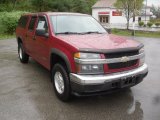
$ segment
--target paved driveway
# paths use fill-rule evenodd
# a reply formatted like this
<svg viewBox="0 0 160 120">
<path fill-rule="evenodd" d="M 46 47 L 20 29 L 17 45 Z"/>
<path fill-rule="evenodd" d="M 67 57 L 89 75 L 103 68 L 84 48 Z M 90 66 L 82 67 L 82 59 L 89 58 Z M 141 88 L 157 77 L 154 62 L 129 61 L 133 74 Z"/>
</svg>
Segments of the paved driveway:
<svg viewBox="0 0 160 120">
<path fill-rule="evenodd" d="M 40 65 L 31 59 L 29 63 L 24 65 L 20 63 L 17 54 L 17 45 L 15 40 L 1 40 L 0 43 L 0 120 L 143 120 L 160 120 L 160 39 L 142 38 L 135 38 L 145 44 L 146 54 L 146 61 L 149 66 L 149 74 L 142 83 L 132 88 L 131 90 L 119 92 L 103 96 L 90 97 L 82 98 L 74 98 L 74 100 L 69 103 L 64 103 L 58 100 L 55 95 L 50 80 L 49 72 Z"/>
</svg>

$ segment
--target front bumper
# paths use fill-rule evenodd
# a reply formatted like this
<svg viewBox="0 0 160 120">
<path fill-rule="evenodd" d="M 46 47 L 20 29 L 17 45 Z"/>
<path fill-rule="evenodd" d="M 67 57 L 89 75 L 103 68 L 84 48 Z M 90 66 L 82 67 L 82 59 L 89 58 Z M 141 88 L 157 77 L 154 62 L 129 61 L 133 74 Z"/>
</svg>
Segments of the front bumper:
<svg viewBox="0 0 160 120">
<path fill-rule="evenodd" d="M 144 64 L 144 65 L 138 68 L 127 71 L 110 74 L 102 75 L 80 75 L 72 73 L 70 75 L 71 87 L 73 92 L 80 93 L 87 93 L 96 92 L 105 91 L 111 89 L 119 88 L 130 87 L 135 85 L 141 82 L 143 79 L 148 73 L 148 68 L 146 64 Z"/>
</svg>

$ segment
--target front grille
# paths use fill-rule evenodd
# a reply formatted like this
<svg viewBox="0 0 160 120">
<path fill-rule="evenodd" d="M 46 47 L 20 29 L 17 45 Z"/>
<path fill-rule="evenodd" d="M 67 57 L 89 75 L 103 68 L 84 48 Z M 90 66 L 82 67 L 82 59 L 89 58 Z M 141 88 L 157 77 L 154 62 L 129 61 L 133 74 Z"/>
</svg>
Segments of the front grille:
<svg viewBox="0 0 160 120">
<path fill-rule="evenodd" d="M 131 60 L 133 61 L 124 62 L 114 63 L 108 64 L 108 68 L 111 69 L 118 69 L 130 67 L 135 66 L 138 62 L 138 60 Z M 137 50 L 133 51 L 122 52 L 116 53 L 109 53 L 105 54 L 105 56 L 107 59 L 116 58 L 120 58 L 126 56 L 132 56 L 140 54 L 139 53 L 139 51 Z"/>
<path fill-rule="evenodd" d="M 139 51 L 137 50 L 133 51 L 131 51 L 123 52 L 113 53 L 109 53 L 105 54 L 105 56 L 107 59 L 112 58 L 117 58 L 125 56 L 131 56 L 139 54 Z"/>
<path fill-rule="evenodd" d="M 114 63 L 108 64 L 109 69 L 118 69 L 125 68 L 129 67 L 134 66 L 137 64 L 138 60 L 131 60 L 133 61 L 129 61 L 124 63 L 122 62 L 118 63 Z"/>
</svg>

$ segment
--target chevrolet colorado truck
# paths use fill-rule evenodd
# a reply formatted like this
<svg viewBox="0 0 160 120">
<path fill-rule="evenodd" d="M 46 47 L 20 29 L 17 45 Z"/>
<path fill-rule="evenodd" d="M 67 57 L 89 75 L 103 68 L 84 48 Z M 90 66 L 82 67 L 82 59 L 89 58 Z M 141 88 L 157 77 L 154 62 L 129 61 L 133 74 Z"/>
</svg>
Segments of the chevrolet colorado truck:
<svg viewBox="0 0 160 120">
<path fill-rule="evenodd" d="M 17 39 L 18 47 L 19 58 L 22 63 L 28 63 L 30 57 L 31 57 L 51 72 L 51 78 L 55 92 L 58 98 L 63 101 L 66 101 L 70 99 L 71 95 L 83 96 L 84 95 L 91 95 L 105 93 L 108 91 L 117 90 L 124 88 L 129 88 L 141 82 L 148 73 L 148 68 L 144 60 L 145 60 L 144 45 L 134 40 L 129 40 L 125 38 L 106 33 L 107 32 L 94 18 L 87 14 L 58 12 L 46 12 L 42 13 L 31 13 L 22 15 L 19 21 L 18 25 L 16 29 L 16 35 Z"/>
</svg>

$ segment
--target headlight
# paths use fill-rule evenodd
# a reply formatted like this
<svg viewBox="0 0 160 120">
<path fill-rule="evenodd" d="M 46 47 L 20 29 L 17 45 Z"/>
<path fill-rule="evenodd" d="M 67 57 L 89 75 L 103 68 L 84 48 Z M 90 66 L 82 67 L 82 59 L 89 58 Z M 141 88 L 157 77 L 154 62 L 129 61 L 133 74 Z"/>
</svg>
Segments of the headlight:
<svg viewBox="0 0 160 120">
<path fill-rule="evenodd" d="M 90 53 L 75 53 L 74 56 L 75 58 L 84 59 L 100 59 L 101 58 L 100 54 Z"/>
<path fill-rule="evenodd" d="M 140 58 L 139 62 L 139 66 L 142 66 L 145 62 L 145 56 L 141 58 Z M 145 53 L 144 52 L 144 48 L 142 48 L 139 50 L 139 54 Z"/>
<path fill-rule="evenodd" d="M 144 47 L 139 50 L 139 54 L 144 53 L 145 49 L 144 51 Z"/>
<path fill-rule="evenodd" d="M 93 65 L 87 64 L 82 64 L 76 63 L 77 73 L 82 74 L 100 74 L 104 73 L 103 66 L 104 65 L 98 64 L 100 65 L 92 64 Z M 75 59 L 101 59 L 101 58 L 100 54 L 90 53 L 75 53 L 74 56 Z"/>
</svg>

